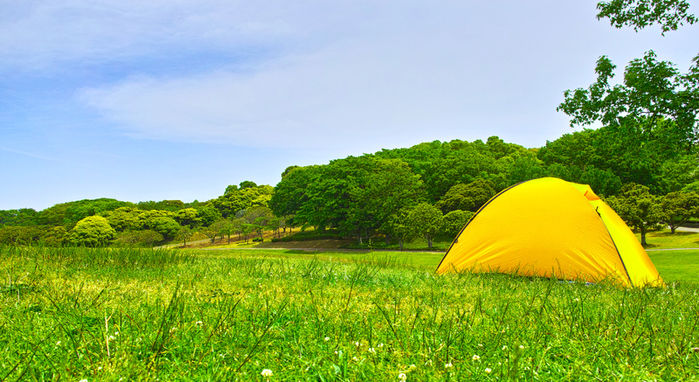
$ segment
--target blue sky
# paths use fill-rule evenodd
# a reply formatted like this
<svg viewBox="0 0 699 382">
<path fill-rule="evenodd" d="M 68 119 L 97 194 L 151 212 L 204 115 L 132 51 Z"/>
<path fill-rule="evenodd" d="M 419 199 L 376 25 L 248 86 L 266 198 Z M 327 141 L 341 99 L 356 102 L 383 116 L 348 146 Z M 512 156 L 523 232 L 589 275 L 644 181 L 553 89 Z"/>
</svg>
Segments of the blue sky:
<svg viewBox="0 0 699 382">
<path fill-rule="evenodd" d="M 570 131 L 566 116 L 555 111 L 565 89 L 586 86 L 594 80 L 594 63 L 599 56 L 608 54 L 621 71 L 627 62 L 650 48 L 685 71 L 699 48 L 699 27 L 693 26 L 661 36 L 657 27 L 640 32 L 614 29 L 595 18 L 595 1 L 493 1 L 489 2 L 433 1 L 268 1 L 158 0 L 26 1 L 0 0 L 0 209 L 27 207 L 42 209 L 56 203 L 87 198 L 108 197 L 131 201 L 172 199 L 205 200 L 221 195 L 226 186 L 246 180 L 275 185 L 286 166 L 324 163 L 331 159 L 435 140 L 484 139 L 492 135 L 533 148 Z"/>
</svg>

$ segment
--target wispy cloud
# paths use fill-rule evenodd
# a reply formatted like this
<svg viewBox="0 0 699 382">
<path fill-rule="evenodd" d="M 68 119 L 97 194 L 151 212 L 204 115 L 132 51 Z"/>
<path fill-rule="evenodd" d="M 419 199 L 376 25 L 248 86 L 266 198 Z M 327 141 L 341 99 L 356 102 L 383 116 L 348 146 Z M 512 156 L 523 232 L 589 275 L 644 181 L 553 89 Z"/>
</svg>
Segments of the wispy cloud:
<svg viewBox="0 0 699 382">
<path fill-rule="evenodd" d="M 297 46 L 243 73 L 225 68 L 186 77 L 141 77 L 127 79 L 116 84 L 82 90 L 79 98 L 100 112 L 106 119 L 133 136 L 157 139 L 223 142 L 253 146 L 312 148 L 326 147 L 366 149 L 371 141 L 403 145 L 431 139 L 472 138 L 496 134 L 504 135 L 526 126 L 539 126 L 538 142 L 561 131 L 565 124 L 552 112 L 546 121 L 530 111 L 553 111 L 561 86 L 546 83 L 557 61 L 542 61 L 532 50 L 549 48 L 521 44 L 507 27 L 507 23 L 519 23 L 531 37 L 544 42 L 553 38 L 534 22 L 521 21 L 516 9 L 485 24 L 481 17 L 501 11 L 497 5 L 467 5 L 456 3 L 434 7 L 433 3 L 414 2 L 400 7 L 366 5 L 363 17 L 351 17 L 358 7 L 345 7 L 347 20 L 331 24 L 310 22 L 307 18 L 286 19 L 286 28 L 268 27 L 272 30 L 314 30 L 322 38 L 307 34 L 310 44 Z M 550 98 L 531 97 L 527 94 L 537 87 L 552 89 Z M 308 14 L 318 18 L 319 14 L 308 9 Z"/>
</svg>

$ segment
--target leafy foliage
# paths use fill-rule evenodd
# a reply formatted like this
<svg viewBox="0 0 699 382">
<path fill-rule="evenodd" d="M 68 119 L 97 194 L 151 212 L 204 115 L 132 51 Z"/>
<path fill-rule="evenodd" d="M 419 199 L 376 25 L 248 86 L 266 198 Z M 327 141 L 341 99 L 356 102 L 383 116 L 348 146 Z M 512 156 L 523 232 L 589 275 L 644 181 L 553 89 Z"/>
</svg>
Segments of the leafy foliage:
<svg viewBox="0 0 699 382">
<path fill-rule="evenodd" d="M 470 211 L 453 210 L 444 215 L 442 219 L 442 226 L 441 233 L 447 237 L 450 240 L 454 239 L 462 229 L 474 215 L 474 213 Z"/>
<path fill-rule="evenodd" d="M 452 186 L 436 205 L 439 208 L 445 213 L 456 210 L 471 211 L 476 211 L 492 197 L 497 193 L 491 183 L 482 179 L 477 179 L 468 184 L 459 184 Z"/>
<path fill-rule="evenodd" d="M 653 51 L 648 51 L 642 59 L 635 59 L 630 62 L 625 71 L 623 84 L 612 85 L 611 80 L 614 76 L 615 65 L 605 56 L 598 59 L 596 69 L 597 81 L 586 89 L 566 90 L 564 94 L 565 100 L 556 109 L 571 116 L 570 126 L 585 125 L 599 122 L 629 136 L 645 141 L 656 135 L 662 136 L 668 146 L 682 146 L 688 153 L 696 145 L 698 137 L 697 118 L 699 111 L 699 63 L 695 63 L 688 73 L 681 74 L 672 63 L 665 61 L 658 61 Z"/>
<path fill-rule="evenodd" d="M 432 249 L 432 240 L 440 231 L 442 227 L 442 221 L 443 215 L 441 211 L 432 205 L 423 202 L 415 206 L 408 212 L 407 223 L 411 231 L 425 238 L 428 243 L 428 248 Z"/>
<path fill-rule="evenodd" d="M 599 2 L 597 5 L 598 12 L 597 19 L 608 18 L 612 26 L 619 28 L 626 26 L 630 26 L 636 31 L 652 25 L 660 25 L 662 29 L 662 34 L 672 30 L 676 30 L 685 23 L 690 24 L 697 22 L 697 18 L 688 12 L 690 4 L 684 0 L 612 0 Z"/>
<path fill-rule="evenodd" d="M 699 194 L 696 192 L 672 192 L 663 196 L 661 203 L 663 214 L 662 221 L 670 227 L 671 233 L 675 233 L 676 228 L 685 223 L 690 219 L 695 217 L 699 217 Z"/>
<path fill-rule="evenodd" d="M 641 245 L 647 245 L 646 238 L 646 232 L 653 230 L 658 229 L 663 218 L 663 212 L 660 205 L 660 199 L 656 196 L 650 193 L 649 188 L 645 186 L 636 184 L 627 184 L 622 189 L 620 195 L 609 197 L 607 200 L 608 204 L 616 211 L 625 222 L 641 233 Z"/>
<path fill-rule="evenodd" d="M 69 240 L 74 244 L 78 246 L 93 247 L 102 247 L 107 245 L 116 237 L 116 231 L 110 226 L 108 221 L 106 218 L 99 216 L 89 216 L 79 221 L 71 231 L 70 233 Z"/>
</svg>

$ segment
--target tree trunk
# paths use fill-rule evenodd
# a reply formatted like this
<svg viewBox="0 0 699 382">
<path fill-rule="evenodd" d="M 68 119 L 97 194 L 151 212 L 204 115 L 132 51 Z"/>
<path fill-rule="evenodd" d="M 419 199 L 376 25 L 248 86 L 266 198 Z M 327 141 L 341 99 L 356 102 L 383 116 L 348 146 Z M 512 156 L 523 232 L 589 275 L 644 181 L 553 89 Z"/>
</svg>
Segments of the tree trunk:
<svg viewBox="0 0 699 382">
<path fill-rule="evenodd" d="M 647 246 L 646 237 L 646 230 L 645 226 L 641 226 L 643 227 L 640 227 L 641 237 L 641 244 L 644 248 L 645 247 Z"/>
<path fill-rule="evenodd" d="M 390 244 L 390 236 L 391 235 L 387 234 L 385 236 L 385 242 L 387 246 Z"/>
<path fill-rule="evenodd" d="M 228 233 L 228 243 L 230 246 L 231 242 L 231 235 L 232 234 Z"/>
<path fill-rule="evenodd" d="M 400 251 L 403 251 L 403 240 L 401 237 L 399 240 L 399 245 Z"/>
<path fill-rule="evenodd" d="M 671 234 L 675 234 L 675 229 L 676 231 L 677 226 L 673 225 L 670 225 L 671 233 Z"/>
<path fill-rule="evenodd" d="M 432 249 L 432 240 L 431 236 L 427 236 L 428 245 L 428 249 Z"/>
</svg>

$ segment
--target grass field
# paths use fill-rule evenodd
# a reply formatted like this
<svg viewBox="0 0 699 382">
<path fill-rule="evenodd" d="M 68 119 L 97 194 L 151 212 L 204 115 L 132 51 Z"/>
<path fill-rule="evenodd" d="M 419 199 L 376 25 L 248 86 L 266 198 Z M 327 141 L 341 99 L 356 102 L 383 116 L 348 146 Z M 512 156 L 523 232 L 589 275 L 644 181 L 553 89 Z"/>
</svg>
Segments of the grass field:
<svg viewBox="0 0 699 382">
<path fill-rule="evenodd" d="M 222 380 L 401 380 L 577 380 L 697 380 L 699 361 L 697 334 L 699 302 L 696 266 L 699 251 L 653 252 L 651 256 L 670 287 L 664 289 L 624 290 L 602 285 L 590 285 L 499 275 L 433 275 L 439 253 L 304 253 L 296 251 L 254 250 L 168 251 L 120 249 L 109 250 L 20 248 L 2 247 L 0 257 L 0 380 Z M 261 375 L 268 368 L 272 376 Z"/>
<path fill-rule="evenodd" d="M 699 248 L 699 233 L 691 232 L 677 232 L 671 235 L 670 230 L 662 230 L 664 231 L 651 232 L 647 234 L 648 249 L 659 248 Z M 636 235 L 640 242 L 640 234 L 636 234 Z"/>
</svg>

